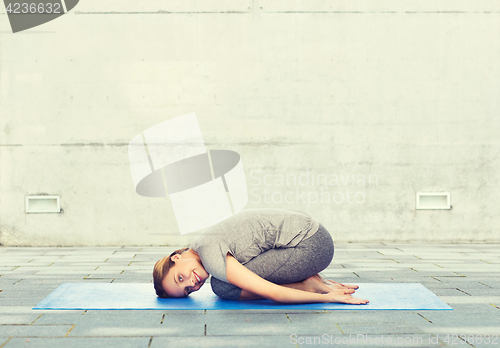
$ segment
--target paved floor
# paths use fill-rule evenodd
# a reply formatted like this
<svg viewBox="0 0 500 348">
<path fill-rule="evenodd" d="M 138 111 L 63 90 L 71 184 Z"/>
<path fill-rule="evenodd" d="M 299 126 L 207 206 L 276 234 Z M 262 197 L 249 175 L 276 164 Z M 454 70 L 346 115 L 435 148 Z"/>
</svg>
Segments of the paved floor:
<svg viewBox="0 0 500 348">
<path fill-rule="evenodd" d="M 359 311 L 354 306 L 352 311 L 167 311 L 35 311 L 30 309 L 64 282 L 150 282 L 153 262 L 176 248 L 140 247 L 88 248 L 0 248 L 0 347 L 166 347 L 182 345 L 193 347 L 307 347 L 311 346 L 386 347 L 432 347 L 436 346 L 491 347 L 500 346 L 500 244 L 392 244 L 373 243 L 369 244 L 336 244 L 334 261 L 323 275 L 345 283 L 388 282 L 420 282 L 452 307 L 454 311 Z"/>
</svg>

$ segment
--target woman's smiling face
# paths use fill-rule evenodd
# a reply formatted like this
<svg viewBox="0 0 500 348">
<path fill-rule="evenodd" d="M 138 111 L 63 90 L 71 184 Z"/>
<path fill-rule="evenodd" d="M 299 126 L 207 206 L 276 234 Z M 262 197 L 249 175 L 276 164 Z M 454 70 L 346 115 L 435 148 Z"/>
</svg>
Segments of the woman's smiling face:
<svg viewBox="0 0 500 348">
<path fill-rule="evenodd" d="M 162 282 L 162 286 L 169 296 L 174 297 L 184 297 L 193 292 L 199 290 L 209 276 L 199 260 L 188 251 L 181 254 L 176 254 L 170 258 L 176 263 L 169 271 Z"/>
</svg>

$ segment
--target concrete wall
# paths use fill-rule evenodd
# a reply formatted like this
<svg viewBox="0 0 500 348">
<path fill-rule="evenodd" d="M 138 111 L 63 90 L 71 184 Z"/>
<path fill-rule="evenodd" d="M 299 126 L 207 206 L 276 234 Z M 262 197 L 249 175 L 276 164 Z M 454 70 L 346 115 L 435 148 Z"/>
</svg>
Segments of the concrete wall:
<svg viewBox="0 0 500 348">
<path fill-rule="evenodd" d="M 496 1 L 283 1 L 182 1 L 82 0 L 73 11 L 51 22 L 13 35 L 4 11 L 0 16 L 0 240 L 3 245 L 157 245 L 186 243 L 196 235 L 180 236 L 168 198 L 145 198 L 134 193 L 126 148 L 132 137 L 160 122 L 195 111 L 208 149 L 229 149 L 240 153 L 247 176 L 250 198 L 247 208 L 267 207 L 297 209 L 310 213 L 330 230 L 336 241 L 401 241 L 422 240 L 433 241 L 500 240 L 500 191 L 498 187 L 500 164 L 500 3 Z M 62 214 L 25 214 L 25 196 L 40 193 L 61 195 Z M 451 191 L 452 210 L 426 211 L 414 209 L 416 191 Z M 328 182 L 317 183 L 317 175 L 327 175 Z"/>
</svg>

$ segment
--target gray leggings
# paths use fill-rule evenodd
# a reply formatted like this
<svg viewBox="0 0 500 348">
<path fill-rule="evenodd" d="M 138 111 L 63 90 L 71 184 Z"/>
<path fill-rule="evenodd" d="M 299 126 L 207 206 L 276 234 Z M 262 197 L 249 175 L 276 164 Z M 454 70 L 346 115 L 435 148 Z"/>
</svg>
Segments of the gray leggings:
<svg viewBox="0 0 500 348">
<path fill-rule="evenodd" d="M 244 266 L 261 277 L 275 284 L 285 284 L 299 282 L 322 271 L 329 266 L 333 258 L 334 252 L 334 247 L 332 237 L 322 224 L 319 224 L 319 228 L 317 232 L 310 237 L 302 241 L 295 248 L 280 248 L 268 250 L 247 262 Z M 238 300 L 240 296 L 242 289 L 232 284 L 224 282 L 212 276 L 210 281 L 213 292 L 220 297 L 225 299 Z"/>
</svg>

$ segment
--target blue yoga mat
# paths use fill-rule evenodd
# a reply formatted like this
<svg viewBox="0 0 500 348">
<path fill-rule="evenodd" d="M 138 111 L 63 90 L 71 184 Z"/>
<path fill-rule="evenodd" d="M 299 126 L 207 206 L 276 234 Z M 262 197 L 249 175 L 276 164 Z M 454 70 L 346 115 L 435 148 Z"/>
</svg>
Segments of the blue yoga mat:
<svg viewBox="0 0 500 348">
<path fill-rule="evenodd" d="M 360 284 L 354 295 L 356 297 L 370 300 L 368 305 L 354 305 L 334 303 L 290 304 L 279 303 L 268 300 L 231 301 L 218 298 L 212 291 L 208 283 L 198 291 L 185 298 L 173 298 L 161 299 L 156 297 L 152 283 L 64 283 L 55 290 L 33 308 L 39 310 L 151 310 L 205 310 L 280 309 L 307 310 L 448 310 L 453 309 L 441 300 L 432 292 L 419 283 L 370 283 Z"/>
</svg>

